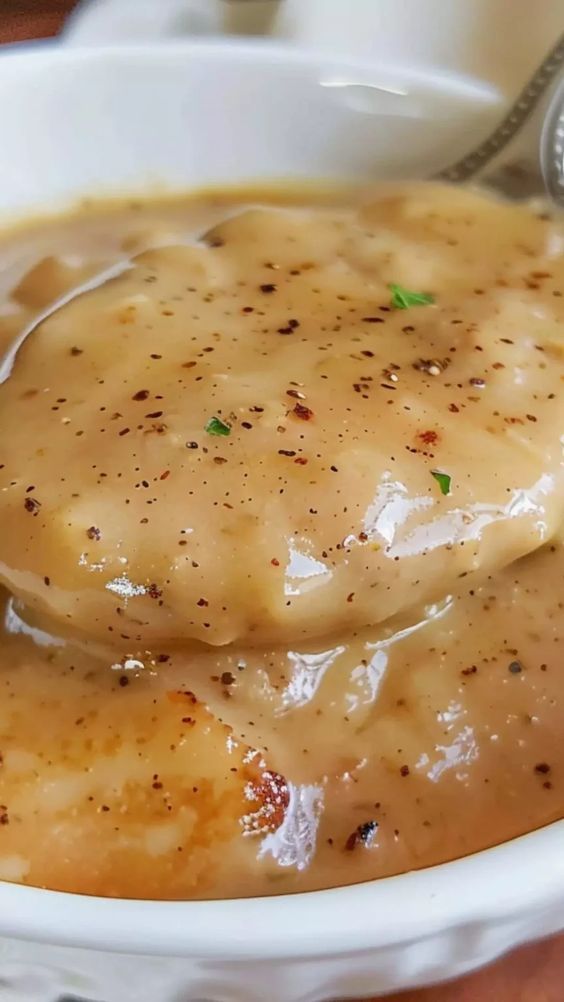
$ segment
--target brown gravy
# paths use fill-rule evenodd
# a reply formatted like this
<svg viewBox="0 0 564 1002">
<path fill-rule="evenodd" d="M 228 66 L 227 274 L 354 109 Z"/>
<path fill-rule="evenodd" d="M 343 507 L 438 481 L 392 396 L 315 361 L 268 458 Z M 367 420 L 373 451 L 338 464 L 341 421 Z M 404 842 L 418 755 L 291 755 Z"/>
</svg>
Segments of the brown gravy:
<svg viewBox="0 0 564 1002">
<path fill-rule="evenodd" d="M 280 893 L 350 883 L 455 858 L 562 818 L 563 630 L 562 498 L 564 225 L 528 208 L 509 206 L 472 192 L 421 184 L 384 189 L 366 200 L 254 191 L 87 209 L 70 218 L 28 226 L 4 237 L 0 344 L 4 350 L 51 302 L 121 260 L 125 269 L 56 310 L 25 340 L 0 391 L 0 581 L 6 589 L 0 667 L 0 878 L 88 893 L 178 898 Z"/>
</svg>

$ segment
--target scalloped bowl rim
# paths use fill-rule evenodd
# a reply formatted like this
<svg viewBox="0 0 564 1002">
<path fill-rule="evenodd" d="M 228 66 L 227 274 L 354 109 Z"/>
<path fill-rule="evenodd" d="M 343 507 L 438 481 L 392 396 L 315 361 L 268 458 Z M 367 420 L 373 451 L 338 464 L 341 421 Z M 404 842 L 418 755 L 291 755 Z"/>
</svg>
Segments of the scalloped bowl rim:
<svg viewBox="0 0 564 1002">
<path fill-rule="evenodd" d="M 268 897 L 187 901 L 168 901 L 94 897 L 0 882 L 0 934 L 48 944 L 125 953 L 246 960 L 315 957 L 364 952 L 378 947 L 431 938 L 438 932 L 483 922 L 500 923 L 520 912 L 528 914 L 564 900 L 564 821 L 558 821 L 531 833 L 455 861 L 420 870 L 332 889 Z"/>
</svg>

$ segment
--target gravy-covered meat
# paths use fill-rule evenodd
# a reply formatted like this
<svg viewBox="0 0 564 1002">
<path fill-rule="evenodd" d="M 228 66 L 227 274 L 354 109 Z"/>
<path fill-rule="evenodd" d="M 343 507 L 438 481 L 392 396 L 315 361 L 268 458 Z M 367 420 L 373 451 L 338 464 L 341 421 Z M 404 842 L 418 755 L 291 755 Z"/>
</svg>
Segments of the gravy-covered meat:
<svg viewBox="0 0 564 1002">
<path fill-rule="evenodd" d="M 4 366 L 0 389 L 0 740 L 0 879 L 93 894 L 147 898 L 195 898 L 285 893 L 345 884 L 439 863 L 504 841 L 564 816 L 563 547 L 564 223 L 530 206 L 512 206 L 468 190 L 415 183 L 353 193 L 228 191 L 114 207 L 93 204 L 71 217 L 28 225 L 0 240 L 0 348 L 33 328 Z"/>
<path fill-rule="evenodd" d="M 11 591 L 70 631 L 125 651 L 154 650 L 194 640 L 211 644 L 290 642 L 373 624 L 450 591 L 462 575 L 500 568 L 551 539 L 562 517 L 563 361 L 560 342 L 564 309 L 558 295 L 564 268 L 554 251 L 562 229 L 524 210 L 486 201 L 482 196 L 417 186 L 400 195 L 392 191 L 359 211 L 258 208 L 237 214 L 208 233 L 202 243 L 155 248 L 136 257 L 119 275 L 57 310 L 33 332 L 19 350 L 11 375 L 0 388 L 0 425 L 11 428 L 0 449 L 0 577 Z"/>
</svg>

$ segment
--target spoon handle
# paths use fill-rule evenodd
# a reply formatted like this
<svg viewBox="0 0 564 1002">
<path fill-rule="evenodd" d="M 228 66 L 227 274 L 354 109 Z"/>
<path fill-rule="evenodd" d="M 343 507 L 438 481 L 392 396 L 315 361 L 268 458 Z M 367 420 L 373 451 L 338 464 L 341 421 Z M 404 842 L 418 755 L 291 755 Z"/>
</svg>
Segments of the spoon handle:
<svg viewBox="0 0 564 1002">
<path fill-rule="evenodd" d="M 508 112 L 490 135 L 472 151 L 447 168 L 440 171 L 436 176 L 440 180 L 458 183 L 471 179 L 505 148 L 529 118 L 558 72 L 564 64 L 564 33 L 559 38 L 516 98 Z"/>
</svg>

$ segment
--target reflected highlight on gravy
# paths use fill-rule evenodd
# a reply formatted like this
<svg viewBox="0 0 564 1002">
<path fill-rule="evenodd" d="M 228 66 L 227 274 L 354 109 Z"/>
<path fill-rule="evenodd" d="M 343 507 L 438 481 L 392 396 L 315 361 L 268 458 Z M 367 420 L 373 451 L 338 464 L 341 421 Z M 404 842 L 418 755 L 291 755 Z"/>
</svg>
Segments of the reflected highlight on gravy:
<svg viewBox="0 0 564 1002">
<path fill-rule="evenodd" d="M 0 569 L 4 614 L 0 667 L 0 878 L 88 893 L 142 897 L 215 897 L 295 891 L 349 883 L 437 863 L 503 841 L 563 816 L 563 565 L 561 530 L 564 500 L 564 224 L 532 207 L 509 206 L 475 192 L 422 183 L 381 188 L 369 197 L 250 190 L 147 203 L 90 206 L 71 217 L 27 226 L 4 236 L 0 342 L 3 352 L 47 309 L 48 315 L 24 339 L 0 388 Z"/>
</svg>

